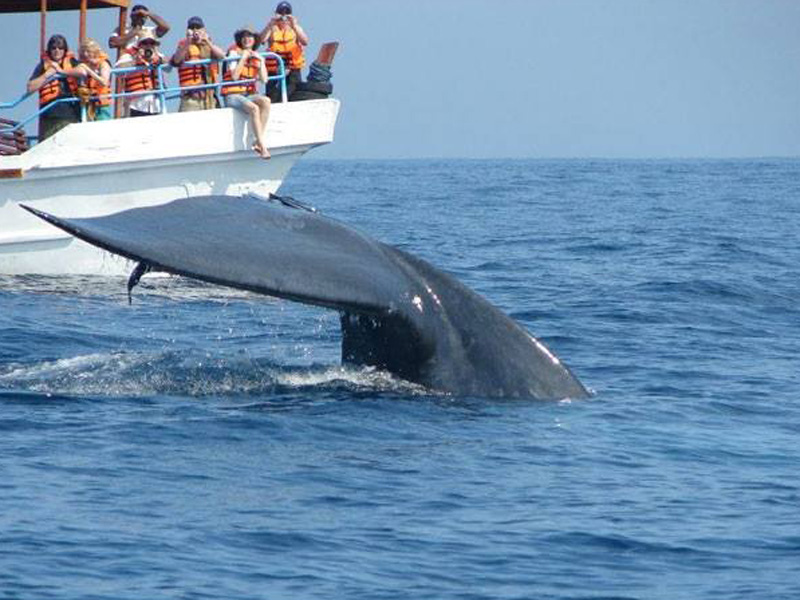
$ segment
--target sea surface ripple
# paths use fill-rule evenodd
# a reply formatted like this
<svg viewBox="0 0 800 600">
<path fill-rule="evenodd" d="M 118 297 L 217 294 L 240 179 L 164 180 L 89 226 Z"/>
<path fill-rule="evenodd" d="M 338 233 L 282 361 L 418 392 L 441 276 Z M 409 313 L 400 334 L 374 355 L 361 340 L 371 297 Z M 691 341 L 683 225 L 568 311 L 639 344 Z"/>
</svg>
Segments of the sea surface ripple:
<svg viewBox="0 0 800 600">
<path fill-rule="evenodd" d="M 378 371 L 340 367 L 338 317 L 333 313 L 175 278 L 145 278 L 129 307 L 122 278 L 0 276 L 0 600 L 35 599 L 83 600 L 313 598 L 780 600 L 800 598 L 800 409 L 798 396 L 800 343 L 800 160 L 656 161 L 566 160 L 496 161 L 302 161 L 297 165 L 281 191 L 447 270 L 502 308 L 548 344 L 595 393 L 587 401 L 505 401 L 437 395 Z"/>
</svg>

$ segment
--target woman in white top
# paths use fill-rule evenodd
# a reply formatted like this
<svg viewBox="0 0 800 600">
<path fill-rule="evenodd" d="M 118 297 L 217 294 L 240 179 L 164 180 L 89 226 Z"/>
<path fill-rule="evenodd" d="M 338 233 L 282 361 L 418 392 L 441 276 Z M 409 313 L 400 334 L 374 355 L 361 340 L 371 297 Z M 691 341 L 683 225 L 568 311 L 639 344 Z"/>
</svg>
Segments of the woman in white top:
<svg viewBox="0 0 800 600">
<path fill-rule="evenodd" d="M 229 58 L 235 57 L 239 60 L 227 62 L 224 78 L 224 85 L 221 90 L 227 106 L 241 111 L 249 116 L 255 139 L 252 149 L 264 159 L 271 158 L 264 137 L 264 132 L 269 116 L 271 104 L 269 97 L 256 93 L 257 86 L 256 82 L 267 82 L 267 72 L 264 60 L 255 50 L 256 34 L 252 27 L 243 27 L 234 34 L 235 44 L 230 47 L 228 53 Z"/>
</svg>

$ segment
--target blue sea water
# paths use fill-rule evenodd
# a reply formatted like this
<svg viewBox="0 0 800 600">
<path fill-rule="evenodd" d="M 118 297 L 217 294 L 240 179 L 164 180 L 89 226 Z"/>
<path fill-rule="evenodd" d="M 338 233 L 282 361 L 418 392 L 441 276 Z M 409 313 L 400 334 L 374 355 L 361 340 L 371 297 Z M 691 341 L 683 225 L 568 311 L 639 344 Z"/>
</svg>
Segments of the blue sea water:
<svg viewBox="0 0 800 600">
<path fill-rule="evenodd" d="M 436 395 L 380 372 L 340 367 L 337 314 L 173 278 L 146 278 L 128 306 L 123 279 L 0 277 L 0 599 L 57 599 L 455 598 L 462 599 L 800 599 L 800 309 L 800 160 L 671 161 L 302 161 L 297 165 L 281 190 L 447 270 L 502 308 L 548 344 L 595 393 L 589 401 L 504 401 Z"/>
</svg>

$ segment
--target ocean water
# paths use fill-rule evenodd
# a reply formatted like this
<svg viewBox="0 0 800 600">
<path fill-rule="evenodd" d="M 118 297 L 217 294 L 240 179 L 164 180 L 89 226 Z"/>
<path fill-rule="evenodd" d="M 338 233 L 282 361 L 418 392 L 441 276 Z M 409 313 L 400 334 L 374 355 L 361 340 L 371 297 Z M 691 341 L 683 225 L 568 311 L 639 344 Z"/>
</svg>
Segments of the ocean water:
<svg viewBox="0 0 800 600">
<path fill-rule="evenodd" d="M 436 395 L 377 371 L 341 368 L 337 314 L 174 278 L 145 278 L 129 307 L 122 279 L 0 277 L 0 599 L 256 599 L 291 598 L 450 599 L 800 599 L 800 247 L 800 160 L 677 161 L 300 161 L 281 190 L 454 274 L 541 337 L 594 392 L 588 401 L 504 401 Z"/>
</svg>

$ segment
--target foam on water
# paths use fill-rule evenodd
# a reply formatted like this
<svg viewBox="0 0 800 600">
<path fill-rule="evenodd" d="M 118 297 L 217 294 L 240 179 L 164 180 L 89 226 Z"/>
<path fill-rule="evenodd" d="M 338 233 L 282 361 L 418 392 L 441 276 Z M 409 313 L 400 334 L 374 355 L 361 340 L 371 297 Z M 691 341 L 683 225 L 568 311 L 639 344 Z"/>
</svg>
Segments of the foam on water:
<svg viewBox="0 0 800 600">
<path fill-rule="evenodd" d="M 22 389 L 49 394 L 85 396 L 126 397 L 161 395 L 176 395 L 194 397 L 268 394 L 294 389 L 349 389 L 357 391 L 392 392 L 402 394 L 431 394 L 422 387 L 396 378 L 391 374 L 371 368 L 358 368 L 335 366 L 295 367 L 280 365 L 261 360 L 198 357 L 165 353 L 158 355 L 116 352 L 118 353 L 84 355 L 27 365 L 13 364 L 0 366 L 0 389 Z"/>
</svg>

